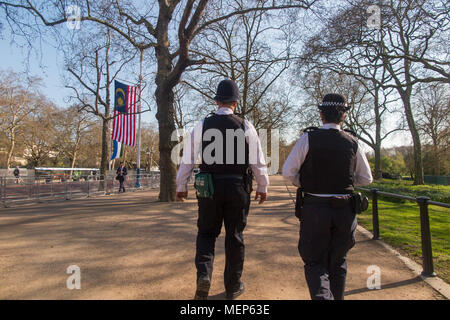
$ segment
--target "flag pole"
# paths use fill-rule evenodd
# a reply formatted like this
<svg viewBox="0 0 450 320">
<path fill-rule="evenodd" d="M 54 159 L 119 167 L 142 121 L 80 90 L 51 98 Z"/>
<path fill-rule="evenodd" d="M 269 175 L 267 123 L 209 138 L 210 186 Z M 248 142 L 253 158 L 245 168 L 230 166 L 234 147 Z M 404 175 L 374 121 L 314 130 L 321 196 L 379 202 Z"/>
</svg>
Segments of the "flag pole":
<svg viewBox="0 0 450 320">
<path fill-rule="evenodd" d="M 136 188 L 140 188 L 141 187 L 140 180 L 140 176 L 141 144 L 141 102 L 142 92 L 143 70 L 143 51 L 144 51 L 141 47 L 140 52 L 140 63 L 139 84 L 139 90 L 138 111 L 138 120 L 137 141 L 137 171 L 136 184 Z"/>
</svg>

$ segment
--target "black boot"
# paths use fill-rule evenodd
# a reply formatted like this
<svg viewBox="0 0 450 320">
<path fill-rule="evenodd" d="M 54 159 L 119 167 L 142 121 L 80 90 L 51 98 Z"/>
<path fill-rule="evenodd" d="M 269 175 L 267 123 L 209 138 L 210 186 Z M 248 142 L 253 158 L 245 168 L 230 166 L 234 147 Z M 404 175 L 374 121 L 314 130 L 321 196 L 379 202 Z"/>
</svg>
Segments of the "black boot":
<svg viewBox="0 0 450 320">
<path fill-rule="evenodd" d="M 210 287 L 210 280 L 206 279 L 199 279 L 197 282 L 197 287 L 195 295 L 194 300 L 207 300 L 208 295 Z"/>
<path fill-rule="evenodd" d="M 232 300 L 236 299 L 236 298 L 244 293 L 245 289 L 244 283 L 242 282 L 240 282 L 239 288 L 235 291 L 228 291 L 226 292 L 226 296 L 227 300 Z"/>
</svg>

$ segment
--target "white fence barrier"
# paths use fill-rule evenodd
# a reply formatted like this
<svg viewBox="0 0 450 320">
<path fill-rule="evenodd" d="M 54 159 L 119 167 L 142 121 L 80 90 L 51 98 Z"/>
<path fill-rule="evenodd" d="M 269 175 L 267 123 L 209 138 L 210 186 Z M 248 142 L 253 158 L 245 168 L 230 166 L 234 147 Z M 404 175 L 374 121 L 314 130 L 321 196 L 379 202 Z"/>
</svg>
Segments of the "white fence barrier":
<svg viewBox="0 0 450 320">
<path fill-rule="evenodd" d="M 14 204 L 39 202 L 44 200 L 55 199 L 71 199 L 77 197 L 89 197 L 93 195 L 105 195 L 119 192 L 119 181 L 115 179 L 117 176 L 106 176 L 106 178 L 96 175 L 86 175 L 79 178 L 72 178 L 56 176 L 40 176 L 38 177 L 22 176 L 18 179 L 11 177 L 0 177 L 0 201 L 6 207 Z M 139 178 L 140 187 L 137 184 L 137 174 L 128 174 L 124 182 L 124 186 L 127 191 L 142 190 L 154 188 L 158 188 L 160 183 L 160 176 L 159 172 L 153 172 L 149 173 L 140 173 Z"/>
</svg>

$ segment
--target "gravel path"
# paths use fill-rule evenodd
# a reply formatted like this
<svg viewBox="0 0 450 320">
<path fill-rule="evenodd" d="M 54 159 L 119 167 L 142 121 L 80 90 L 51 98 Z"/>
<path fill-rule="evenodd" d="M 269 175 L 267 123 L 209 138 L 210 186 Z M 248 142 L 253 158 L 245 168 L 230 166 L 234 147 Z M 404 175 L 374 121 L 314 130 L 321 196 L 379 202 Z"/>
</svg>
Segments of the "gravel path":
<svg viewBox="0 0 450 320">
<path fill-rule="evenodd" d="M 189 199 L 183 203 L 157 203 L 157 190 L 86 199 L 44 203 L 27 206 L 0 209 L 0 299 L 192 299 L 195 291 L 195 268 L 194 264 L 197 208 L 194 192 L 190 190 Z M 253 202 L 245 232 L 246 256 L 243 278 L 247 291 L 239 299 L 310 299 L 303 273 L 303 264 L 297 252 L 299 223 L 293 214 L 293 206 L 281 177 L 271 177 L 269 201 L 262 205 Z M 356 245 L 349 253 L 346 299 L 442 299 L 440 295 L 415 275 L 400 261 L 376 242 L 368 239 L 358 232 Z M 223 299 L 224 237 L 222 233 L 217 241 L 215 267 L 209 299 Z M 69 265 L 78 265 L 81 270 L 81 290 L 69 290 L 66 286 L 67 275 L 66 270 Z M 366 283 L 368 276 L 367 269 L 371 264 L 381 267 L 381 290 L 367 290 Z"/>
</svg>

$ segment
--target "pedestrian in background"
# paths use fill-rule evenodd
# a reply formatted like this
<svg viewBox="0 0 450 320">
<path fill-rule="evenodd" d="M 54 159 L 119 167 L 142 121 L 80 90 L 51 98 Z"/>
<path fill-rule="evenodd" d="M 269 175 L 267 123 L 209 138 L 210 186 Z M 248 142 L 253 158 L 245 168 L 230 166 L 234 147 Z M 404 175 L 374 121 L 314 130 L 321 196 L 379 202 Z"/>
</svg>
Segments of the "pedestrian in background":
<svg viewBox="0 0 450 320">
<path fill-rule="evenodd" d="M 127 174 L 127 170 L 125 166 L 123 164 L 121 161 L 119 167 L 116 172 L 117 176 L 116 175 L 116 180 L 118 180 L 120 185 L 119 186 L 119 194 L 121 191 L 125 192 L 124 182 Z"/>
<path fill-rule="evenodd" d="M 18 166 L 16 166 L 14 171 L 13 173 L 15 177 L 16 181 L 16 184 L 19 184 L 21 179 L 20 178 L 20 170 Z"/>
</svg>

